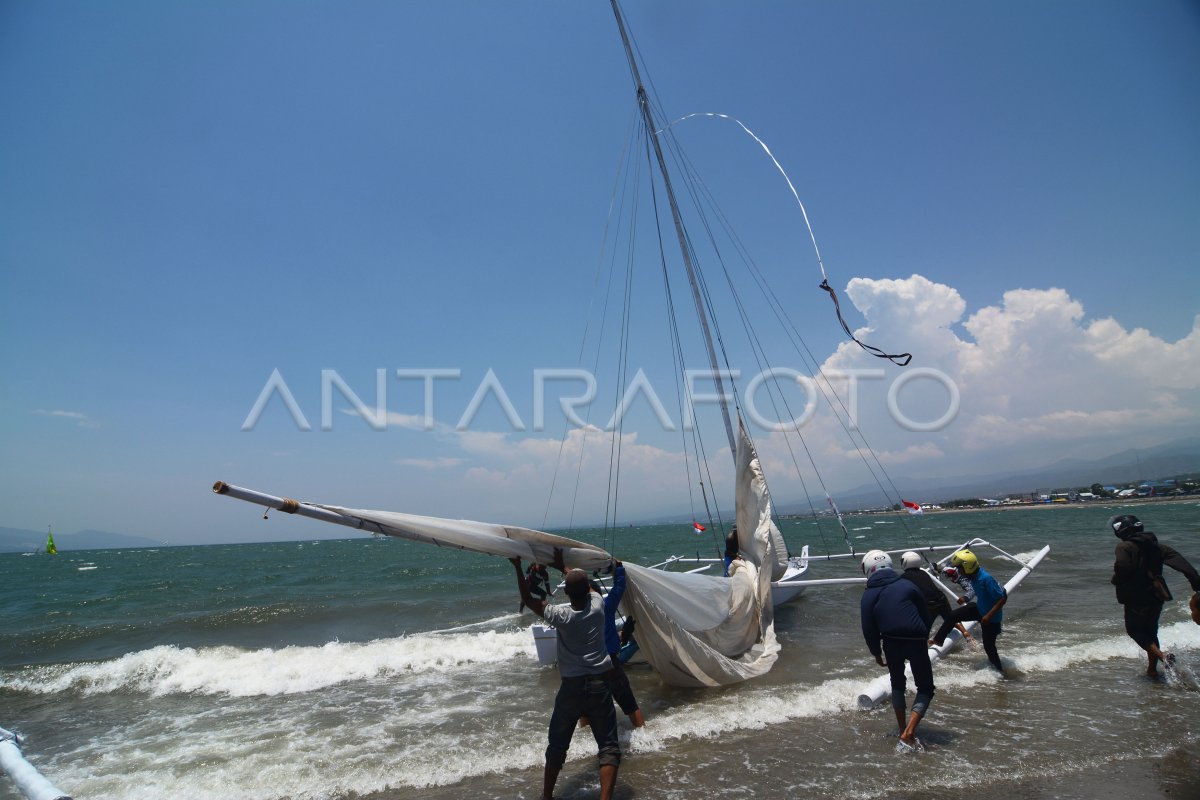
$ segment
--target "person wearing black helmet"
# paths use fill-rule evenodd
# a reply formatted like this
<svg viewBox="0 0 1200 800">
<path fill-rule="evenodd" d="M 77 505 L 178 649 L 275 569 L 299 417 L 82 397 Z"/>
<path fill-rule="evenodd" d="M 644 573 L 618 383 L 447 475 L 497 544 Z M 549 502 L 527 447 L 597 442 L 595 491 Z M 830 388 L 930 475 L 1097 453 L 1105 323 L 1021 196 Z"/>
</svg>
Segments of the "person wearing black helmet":
<svg viewBox="0 0 1200 800">
<path fill-rule="evenodd" d="M 1125 631 L 1148 655 L 1147 677 L 1158 677 L 1157 662 L 1173 663 L 1173 656 L 1162 651 L 1158 639 L 1159 620 L 1164 603 L 1173 598 L 1163 576 L 1163 566 L 1169 566 L 1185 575 L 1195 593 L 1190 604 L 1194 619 L 1200 624 L 1196 611 L 1200 602 L 1200 575 L 1184 557 L 1170 546 L 1160 543 L 1154 533 L 1145 530 L 1142 522 L 1134 515 L 1119 515 L 1109 519 L 1109 526 L 1120 540 L 1115 551 L 1114 573 L 1110 581 L 1116 588 L 1116 600 L 1124 606 Z"/>
</svg>

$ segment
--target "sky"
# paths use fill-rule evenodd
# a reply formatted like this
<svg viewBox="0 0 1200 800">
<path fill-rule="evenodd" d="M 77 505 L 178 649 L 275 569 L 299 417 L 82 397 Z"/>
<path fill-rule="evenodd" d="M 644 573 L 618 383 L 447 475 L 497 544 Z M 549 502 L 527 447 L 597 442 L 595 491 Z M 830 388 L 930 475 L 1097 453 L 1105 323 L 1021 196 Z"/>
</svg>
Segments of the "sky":
<svg viewBox="0 0 1200 800">
<path fill-rule="evenodd" d="M 600 0 L 342 2 L 0 3 L 0 527 L 109 530 L 182 544 L 345 536 L 347 531 L 261 512 L 210 493 L 216 480 L 316 502 L 540 526 L 603 521 L 611 440 L 603 425 L 639 368 L 679 429 L 667 331 L 659 314 L 633 320 L 627 380 L 595 370 L 585 336 L 601 329 L 606 231 L 635 98 L 609 4 Z M 731 2 L 658 0 L 624 9 L 655 96 L 667 118 L 714 112 L 738 119 L 770 149 L 803 202 L 848 323 L 865 341 L 915 356 L 905 369 L 865 356 L 837 326 L 803 220 L 781 173 L 735 122 L 696 116 L 670 128 L 782 299 L 821 370 L 860 370 L 857 425 L 892 478 L 979 475 L 1158 445 L 1200 433 L 1200 8 L 1193 2 Z M 685 441 L 642 394 L 635 395 L 621 432 L 620 523 L 696 511 L 697 475 L 688 473 Z M 870 482 L 828 405 L 818 400 L 804 437 L 823 485 L 835 494 Z M 557 398 L 579 393 L 582 380 L 548 374 L 543 426 L 536 423 L 536 376 L 574 368 L 594 373 L 599 387 L 584 428 L 568 425 Z M 776 499 L 803 496 L 783 435 L 752 427 Z M 705 440 L 717 491 L 729 475 L 719 425 Z M 726 327 L 742 392 L 761 368 L 734 344 L 737 325 Z M 637 311 L 662 298 L 638 285 Z"/>
</svg>

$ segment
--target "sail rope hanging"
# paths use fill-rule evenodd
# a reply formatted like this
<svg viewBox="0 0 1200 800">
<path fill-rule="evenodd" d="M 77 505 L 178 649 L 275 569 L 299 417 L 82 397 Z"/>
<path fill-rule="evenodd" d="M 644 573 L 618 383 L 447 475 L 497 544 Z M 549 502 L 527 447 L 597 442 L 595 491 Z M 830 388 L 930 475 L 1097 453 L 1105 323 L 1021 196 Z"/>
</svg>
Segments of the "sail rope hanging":
<svg viewBox="0 0 1200 800">
<path fill-rule="evenodd" d="M 825 375 L 821 372 L 816 359 L 781 301 L 769 285 L 713 196 L 677 144 L 671 148 L 682 172 L 689 179 L 685 182 L 698 209 L 702 205 L 710 207 L 758 286 L 785 332 L 814 376 L 821 377 L 812 384 L 833 409 L 834 401 L 841 407 L 845 419 L 834 410 L 834 415 L 885 498 L 898 499 L 900 495 L 877 455 L 859 431 L 860 444 L 848 424 L 849 413 L 844 402 Z M 754 330 L 750 316 L 742 303 L 734 281 L 707 224 L 707 216 L 703 214 L 711 245 L 718 254 L 729 290 L 734 298 L 745 329 L 750 336 L 752 346 L 761 372 L 764 368 L 765 349 Z M 844 541 L 854 551 L 842 513 L 826 488 L 803 435 L 798 430 L 791 433 L 797 434 L 823 490 L 827 502 L 833 511 Z M 820 536 L 828 553 L 828 542 L 825 538 L 824 529 L 792 447 L 788 430 L 783 432 L 784 438 Z M 865 448 L 892 489 L 891 495 L 862 452 Z M 791 418 L 796 418 L 786 398 L 781 395 L 779 399 Z M 914 538 L 903 518 L 901 524 L 908 539 Z M 779 419 L 774 392 L 767 390 Z M 674 137 L 663 137 L 669 143 L 675 143 Z"/>
<path fill-rule="evenodd" d="M 838 321 L 849 338 L 871 355 L 888 360 L 900 367 L 909 364 L 913 355 L 909 353 L 890 354 L 879 348 L 864 342 L 856 337 L 843 316 L 838 297 L 829 280 L 812 226 L 803 203 L 787 173 L 766 144 L 743 123 L 734 117 L 722 113 L 712 112 L 697 112 L 685 116 L 669 124 L 667 128 L 695 117 L 712 117 L 728 120 L 735 123 L 760 146 L 783 177 L 797 203 L 809 234 L 823 279 L 819 287 L 828 293 L 833 303 Z"/>
</svg>

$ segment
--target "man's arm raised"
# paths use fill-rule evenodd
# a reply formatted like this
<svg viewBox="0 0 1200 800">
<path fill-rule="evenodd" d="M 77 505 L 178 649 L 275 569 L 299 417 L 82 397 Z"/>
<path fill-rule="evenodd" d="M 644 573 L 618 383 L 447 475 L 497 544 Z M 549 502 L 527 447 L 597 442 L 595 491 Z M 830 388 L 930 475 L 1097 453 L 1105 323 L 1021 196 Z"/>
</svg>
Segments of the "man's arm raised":
<svg viewBox="0 0 1200 800">
<path fill-rule="evenodd" d="M 523 572 L 521 566 L 521 560 L 518 556 L 509 559 L 514 566 L 516 573 L 519 591 L 523 603 L 535 613 L 539 616 L 544 616 L 544 612 L 546 604 L 545 601 L 535 598 L 531 595 Z"/>
</svg>

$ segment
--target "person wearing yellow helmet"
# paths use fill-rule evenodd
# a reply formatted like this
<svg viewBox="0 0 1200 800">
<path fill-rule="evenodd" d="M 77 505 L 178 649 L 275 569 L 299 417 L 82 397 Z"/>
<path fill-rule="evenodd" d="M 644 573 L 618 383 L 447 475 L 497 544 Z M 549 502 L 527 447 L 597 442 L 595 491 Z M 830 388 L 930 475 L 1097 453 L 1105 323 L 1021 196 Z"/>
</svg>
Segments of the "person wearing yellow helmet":
<svg viewBox="0 0 1200 800">
<path fill-rule="evenodd" d="M 1163 576 L 1163 566 L 1169 566 L 1185 575 L 1194 591 L 1200 592 L 1200 575 L 1184 557 L 1171 547 L 1158 541 L 1154 533 L 1145 530 L 1142 522 L 1134 515 L 1119 515 L 1109 519 L 1109 526 L 1121 541 L 1116 546 L 1114 572 L 1110 582 L 1116 587 L 1117 602 L 1123 605 L 1126 632 L 1148 655 L 1147 677 L 1158 677 L 1157 664 L 1162 661 L 1169 666 L 1174 658 L 1161 650 L 1158 638 L 1159 620 L 1164 603 L 1173 598 Z M 1200 624 L 1200 594 L 1194 594 L 1189 605 L 1193 620 Z"/>
<path fill-rule="evenodd" d="M 1003 675 L 1004 671 L 995 642 L 1001 633 L 1002 609 L 1007 601 L 1007 593 L 989 573 L 981 566 L 977 557 L 971 550 L 963 548 L 951 556 L 951 564 L 969 583 L 975 594 L 974 600 L 963 604 L 946 618 L 934 637 L 933 643 L 940 647 L 955 624 L 968 621 L 979 621 L 981 630 L 984 649 L 990 663 Z"/>
<path fill-rule="evenodd" d="M 979 569 L 979 564 L 978 559 L 972 551 L 965 548 L 954 553 L 951 558 L 951 565 L 961 570 L 968 576 L 975 574 Z"/>
</svg>

